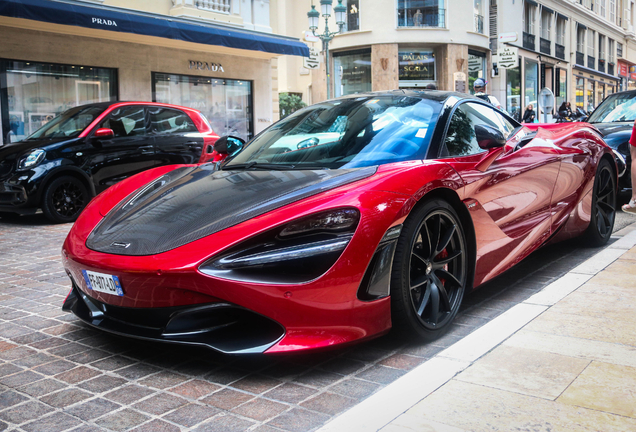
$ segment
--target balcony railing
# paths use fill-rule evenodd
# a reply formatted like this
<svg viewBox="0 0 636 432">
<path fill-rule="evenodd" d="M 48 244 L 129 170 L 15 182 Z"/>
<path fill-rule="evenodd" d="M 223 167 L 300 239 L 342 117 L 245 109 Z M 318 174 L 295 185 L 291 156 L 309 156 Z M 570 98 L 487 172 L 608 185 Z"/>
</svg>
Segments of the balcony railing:
<svg viewBox="0 0 636 432">
<path fill-rule="evenodd" d="M 525 32 L 523 32 L 523 48 L 528 49 L 534 51 L 535 49 L 535 35 L 530 34 Z"/>
<path fill-rule="evenodd" d="M 541 38 L 540 39 L 540 52 L 544 54 L 551 55 L 551 41 L 547 39 Z"/>
<path fill-rule="evenodd" d="M 614 63 L 608 63 L 607 66 L 607 72 L 608 74 L 613 76 L 615 72 L 614 71 L 614 67 L 615 67 Z"/>
<path fill-rule="evenodd" d="M 565 48 L 563 45 L 557 44 L 555 42 L 555 53 L 556 57 L 561 59 L 565 59 Z"/>
<path fill-rule="evenodd" d="M 220 13 L 229 13 L 231 8 L 231 0 L 195 0 L 194 3 L 198 9 L 210 11 Z"/>
<path fill-rule="evenodd" d="M 576 64 L 578 65 L 585 66 L 585 57 L 584 53 L 576 51 Z"/>
<path fill-rule="evenodd" d="M 476 14 L 474 16 L 474 30 L 475 32 L 483 34 L 484 32 L 484 17 L 480 15 Z"/>
<path fill-rule="evenodd" d="M 595 65 L 596 61 L 595 57 L 588 55 L 587 58 L 587 67 L 591 69 L 595 69 Z"/>
<path fill-rule="evenodd" d="M 604 59 L 599 59 L 598 62 L 598 71 L 604 73 L 605 73 L 605 64 L 606 64 Z"/>
<path fill-rule="evenodd" d="M 404 10 L 398 10 L 398 27 L 432 27 L 445 28 L 445 9 L 435 9 L 429 12 L 425 9 L 423 13 L 419 10 L 412 15 L 408 9 Z"/>
</svg>

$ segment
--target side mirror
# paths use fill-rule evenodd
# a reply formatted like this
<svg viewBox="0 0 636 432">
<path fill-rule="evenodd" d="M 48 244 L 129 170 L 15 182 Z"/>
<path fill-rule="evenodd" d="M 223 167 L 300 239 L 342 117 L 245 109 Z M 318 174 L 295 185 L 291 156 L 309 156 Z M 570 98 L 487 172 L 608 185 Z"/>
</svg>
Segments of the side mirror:
<svg viewBox="0 0 636 432">
<path fill-rule="evenodd" d="M 112 129 L 108 128 L 100 128 L 95 131 L 94 136 L 96 138 L 110 138 L 114 137 L 114 132 Z"/>
<path fill-rule="evenodd" d="M 237 153 L 242 149 L 245 144 L 245 141 L 238 137 L 232 136 L 221 136 L 214 144 L 214 149 L 217 153 L 222 154 L 227 154 L 228 156 L 232 156 Z"/>
<path fill-rule="evenodd" d="M 501 131 L 491 126 L 485 125 L 477 125 L 474 127 L 476 139 L 480 148 L 485 149 L 500 147 L 504 146 L 506 141 Z"/>
</svg>

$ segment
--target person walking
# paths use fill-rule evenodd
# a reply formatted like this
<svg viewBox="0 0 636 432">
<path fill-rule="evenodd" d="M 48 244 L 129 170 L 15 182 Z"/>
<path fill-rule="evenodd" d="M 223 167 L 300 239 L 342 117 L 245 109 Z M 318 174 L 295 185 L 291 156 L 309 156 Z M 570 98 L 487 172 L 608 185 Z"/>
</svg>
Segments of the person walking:
<svg viewBox="0 0 636 432">
<path fill-rule="evenodd" d="M 475 96 L 488 102 L 497 108 L 502 110 L 502 106 L 496 97 L 486 93 L 486 87 L 487 81 L 481 78 L 477 78 L 473 84 L 474 94 Z"/>
<path fill-rule="evenodd" d="M 529 104 L 526 109 L 525 111 L 522 119 L 522 123 L 533 123 L 536 116 L 536 114 L 533 108 L 533 104 Z"/>
<path fill-rule="evenodd" d="M 630 144 L 631 166 L 631 174 L 632 192 L 630 201 L 626 204 L 622 206 L 622 210 L 627 213 L 636 214 L 636 121 L 635 119 L 629 143 Z"/>
</svg>

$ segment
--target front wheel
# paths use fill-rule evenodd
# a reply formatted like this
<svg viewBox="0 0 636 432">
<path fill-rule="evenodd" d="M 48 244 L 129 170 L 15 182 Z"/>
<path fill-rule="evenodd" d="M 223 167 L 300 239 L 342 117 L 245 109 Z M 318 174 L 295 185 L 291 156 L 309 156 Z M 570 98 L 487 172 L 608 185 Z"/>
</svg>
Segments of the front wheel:
<svg viewBox="0 0 636 432">
<path fill-rule="evenodd" d="M 435 340 L 447 332 L 460 307 L 467 281 L 469 260 L 463 228 L 457 214 L 450 204 L 440 199 L 432 199 L 415 209 L 407 219 L 405 223 L 397 245 L 392 273 L 391 288 L 392 322 L 395 329 L 401 334 L 426 340 Z"/>
<path fill-rule="evenodd" d="M 70 176 L 63 176 L 54 180 L 47 186 L 43 195 L 42 204 L 42 209 L 45 216 L 51 221 L 55 223 L 66 223 L 75 221 L 83 209 L 88 204 L 89 198 L 88 190 L 85 185 L 77 178 Z"/>
<path fill-rule="evenodd" d="M 590 224 L 584 236 L 589 246 L 596 247 L 601 246 L 607 243 L 612 233 L 614 225 L 616 212 L 616 196 L 617 192 L 615 172 L 608 160 L 602 159 L 598 166 L 594 182 Z"/>
</svg>

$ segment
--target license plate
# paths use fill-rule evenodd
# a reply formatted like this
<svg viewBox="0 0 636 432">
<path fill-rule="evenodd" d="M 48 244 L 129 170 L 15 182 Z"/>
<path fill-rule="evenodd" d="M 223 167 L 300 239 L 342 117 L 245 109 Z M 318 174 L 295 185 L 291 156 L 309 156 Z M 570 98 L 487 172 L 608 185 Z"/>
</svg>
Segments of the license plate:
<svg viewBox="0 0 636 432">
<path fill-rule="evenodd" d="M 118 276 L 85 270 L 82 270 L 83 276 L 89 289 L 103 293 L 120 296 L 124 295 Z"/>
</svg>

